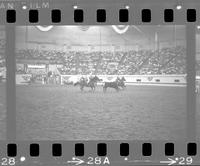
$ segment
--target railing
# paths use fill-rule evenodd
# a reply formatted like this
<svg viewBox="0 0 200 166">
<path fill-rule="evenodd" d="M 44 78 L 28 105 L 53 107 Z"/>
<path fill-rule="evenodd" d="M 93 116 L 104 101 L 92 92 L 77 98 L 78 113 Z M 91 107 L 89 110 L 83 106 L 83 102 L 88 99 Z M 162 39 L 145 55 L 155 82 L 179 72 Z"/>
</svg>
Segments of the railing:
<svg viewBox="0 0 200 166">
<path fill-rule="evenodd" d="M 151 85 L 156 84 L 164 84 L 181 85 L 186 85 L 187 81 L 186 79 L 186 75 L 120 75 L 119 77 L 125 76 L 124 77 L 126 81 L 125 82 L 125 83 L 130 85 L 141 84 L 147 84 Z M 88 77 L 85 75 L 61 75 L 61 84 L 68 83 L 72 83 L 78 81 L 82 76 L 84 77 Z M 115 81 L 118 76 L 119 75 L 97 75 L 97 76 L 104 81 L 101 82 L 110 82 Z"/>
</svg>

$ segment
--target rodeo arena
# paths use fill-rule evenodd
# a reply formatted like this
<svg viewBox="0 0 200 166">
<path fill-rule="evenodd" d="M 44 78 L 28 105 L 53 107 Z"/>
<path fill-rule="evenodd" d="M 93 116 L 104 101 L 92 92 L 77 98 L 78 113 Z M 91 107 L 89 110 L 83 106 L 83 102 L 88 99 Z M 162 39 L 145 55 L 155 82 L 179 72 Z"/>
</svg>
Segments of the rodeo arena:
<svg viewBox="0 0 200 166">
<path fill-rule="evenodd" d="M 186 113 L 187 109 L 186 104 L 186 50 L 185 27 L 176 25 L 172 26 L 118 26 L 115 25 L 111 26 L 21 26 L 16 28 L 16 96 L 17 128 L 17 139 L 26 140 L 110 140 L 181 139 L 186 139 Z M 197 75 L 196 79 L 197 107 L 200 108 L 199 95 L 200 67 L 200 55 L 196 65 L 197 71 Z M 0 81 L 3 82 L 5 65 L 2 54 L 0 54 Z"/>
</svg>

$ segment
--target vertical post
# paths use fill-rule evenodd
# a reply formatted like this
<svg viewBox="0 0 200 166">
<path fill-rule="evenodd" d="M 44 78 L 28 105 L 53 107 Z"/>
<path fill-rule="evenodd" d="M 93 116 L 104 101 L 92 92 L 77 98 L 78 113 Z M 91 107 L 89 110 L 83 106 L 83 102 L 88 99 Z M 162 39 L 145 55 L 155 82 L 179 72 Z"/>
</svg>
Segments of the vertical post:
<svg viewBox="0 0 200 166">
<path fill-rule="evenodd" d="M 5 49 L 6 57 L 6 70 L 7 68 L 6 77 L 6 90 L 7 94 L 6 98 L 7 106 L 7 139 L 8 141 L 15 140 L 16 138 L 16 100 L 15 77 L 15 71 L 16 67 L 15 58 L 15 26 L 9 25 L 7 26 L 6 27 L 6 51 Z"/>
<path fill-rule="evenodd" d="M 156 27 L 155 37 L 155 41 L 153 42 L 155 42 L 154 55 L 158 54 L 157 53 L 158 47 L 158 34 L 157 29 Z"/>
<path fill-rule="evenodd" d="M 24 27 L 26 28 L 25 33 L 25 37 L 26 49 L 28 49 L 28 26 Z"/>
<path fill-rule="evenodd" d="M 195 83 L 196 73 L 195 69 L 196 55 L 196 28 L 195 24 L 187 24 L 186 27 L 186 43 L 187 51 L 186 49 L 187 63 L 187 139 L 190 140 L 194 140 L 196 137 L 196 117 L 195 119 L 196 113 L 196 104 L 195 87 Z"/>
</svg>

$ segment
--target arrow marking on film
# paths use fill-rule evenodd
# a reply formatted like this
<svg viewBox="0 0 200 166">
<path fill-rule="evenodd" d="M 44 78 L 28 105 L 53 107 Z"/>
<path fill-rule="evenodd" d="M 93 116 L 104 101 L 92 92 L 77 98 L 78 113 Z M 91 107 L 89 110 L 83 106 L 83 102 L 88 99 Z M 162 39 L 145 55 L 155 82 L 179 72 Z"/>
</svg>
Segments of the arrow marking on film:
<svg viewBox="0 0 200 166">
<path fill-rule="evenodd" d="M 172 165 L 176 163 L 176 160 L 174 160 L 170 158 L 168 158 L 168 161 L 160 161 L 160 163 L 165 164 Z"/>
<path fill-rule="evenodd" d="M 83 163 L 84 163 L 84 161 L 78 158 L 73 157 L 72 160 L 73 161 L 67 161 L 67 163 L 74 163 L 75 165 L 79 165 Z"/>
</svg>

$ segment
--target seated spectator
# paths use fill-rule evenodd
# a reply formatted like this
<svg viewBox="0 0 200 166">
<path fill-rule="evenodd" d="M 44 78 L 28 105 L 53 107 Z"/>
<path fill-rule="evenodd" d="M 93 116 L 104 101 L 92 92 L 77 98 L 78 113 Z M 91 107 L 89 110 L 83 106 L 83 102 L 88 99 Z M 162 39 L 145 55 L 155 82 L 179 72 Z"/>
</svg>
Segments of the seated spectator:
<svg viewBox="0 0 200 166">
<path fill-rule="evenodd" d="M 169 47 L 154 51 L 152 50 L 141 50 L 137 51 L 133 50 L 125 51 L 95 51 L 91 52 L 79 51 L 71 51 L 67 53 L 65 52 L 53 50 L 42 50 L 28 49 L 18 50 L 15 57 L 19 60 L 22 59 L 35 60 L 39 61 L 44 60 L 49 61 L 49 63 L 58 64 L 62 63 L 64 67 L 59 67 L 58 70 L 62 75 L 68 75 L 81 74 L 86 75 L 90 73 L 106 75 L 123 75 L 146 74 L 186 74 L 186 51 L 185 47 L 181 46 L 175 47 Z M 110 63 L 117 65 L 115 69 L 110 68 Z"/>
</svg>

